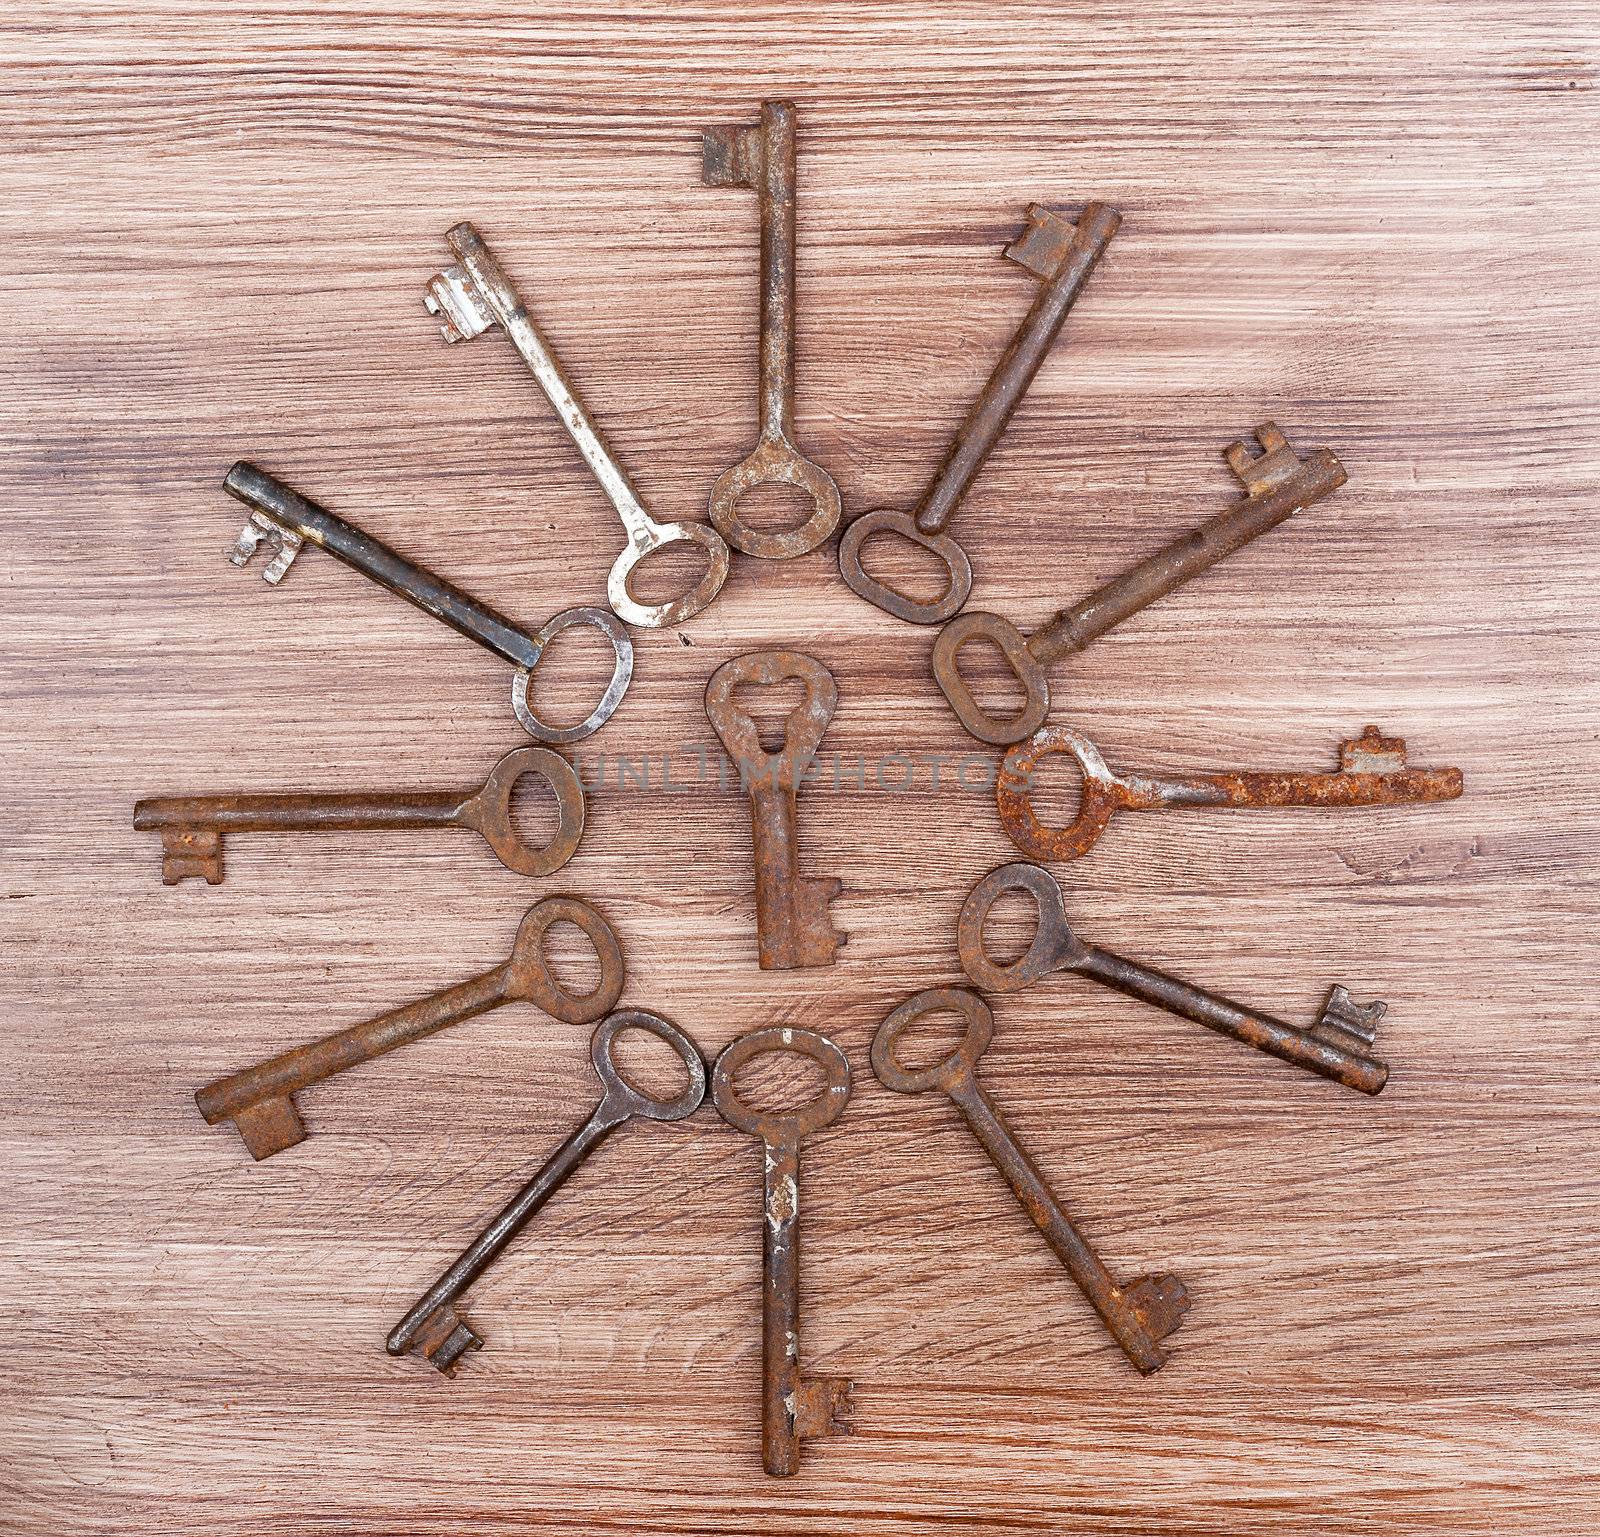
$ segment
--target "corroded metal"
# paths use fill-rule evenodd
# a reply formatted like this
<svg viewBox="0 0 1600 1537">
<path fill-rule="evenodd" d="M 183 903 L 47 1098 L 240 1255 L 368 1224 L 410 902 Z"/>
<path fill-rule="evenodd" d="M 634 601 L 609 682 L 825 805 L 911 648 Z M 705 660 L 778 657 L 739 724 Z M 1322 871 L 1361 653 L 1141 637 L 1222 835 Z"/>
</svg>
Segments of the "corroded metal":
<svg viewBox="0 0 1600 1537">
<path fill-rule="evenodd" d="M 1342 742 L 1337 772 L 1220 772 L 1171 776 L 1119 775 L 1111 770 L 1094 744 L 1078 731 L 1063 727 L 1045 728 L 1007 754 L 996 781 L 996 799 L 1002 823 L 1014 844 L 1033 859 L 1077 859 L 1095 844 L 1117 811 L 1199 806 L 1239 808 L 1338 808 L 1404 805 L 1451 800 L 1464 793 L 1460 768 L 1420 769 L 1407 767 L 1404 739 L 1384 736 L 1377 726 L 1369 724 L 1362 736 Z M 1033 805 L 1034 776 L 1041 762 L 1063 752 L 1075 758 L 1082 772 L 1079 810 L 1071 824 L 1052 828 L 1041 821 Z"/>
<path fill-rule="evenodd" d="M 851 1381 L 839 1376 L 805 1376 L 800 1368 L 799 1145 L 801 1138 L 831 1124 L 844 1112 L 852 1092 L 852 1074 L 845 1053 L 829 1038 L 801 1028 L 771 1028 L 752 1031 L 726 1047 L 715 1064 L 710 1091 L 717 1110 L 731 1126 L 761 1139 L 764 1148 L 763 1397 L 763 1457 L 766 1473 L 782 1477 L 798 1472 L 803 1439 L 848 1433 Z M 745 1102 L 736 1091 L 736 1074 L 756 1056 L 785 1051 L 799 1052 L 821 1065 L 826 1083 L 815 1099 L 792 1111 L 760 1111 Z"/>
<path fill-rule="evenodd" d="M 471 596 L 248 462 L 234 464 L 223 483 L 228 492 L 254 510 L 229 557 L 235 565 L 245 565 L 265 538 L 279 551 L 262 573 L 272 585 L 280 581 L 295 552 L 308 541 L 515 666 L 513 709 L 521 726 L 533 737 L 547 743 L 564 744 L 584 739 L 602 726 L 616 710 L 630 683 L 633 663 L 632 643 L 624 626 L 608 611 L 595 607 L 573 607 L 558 613 L 531 635 L 499 611 Z M 555 727 L 539 719 L 529 703 L 530 677 L 549 641 L 559 632 L 578 623 L 599 629 L 614 650 L 613 673 L 598 705 L 582 722 L 570 727 Z"/>
<path fill-rule="evenodd" d="M 846 583 L 869 602 L 906 622 L 939 624 L 959 612 L 971 593 L 972 569 L 965 551 L 945 531 L 1055 342 L 1075 302 L 1120 224 L 1120 213 L 1106 205 L 1092 201 L 1073 223 L 1041 205 L 1030 205 L 1024 231 L 1004 254 L 1043 280 L 1043 286 L 955 436 L 944 459 L 913 513 L 887 508 L 873 509 L 853 521 L 840 537 L 839 566 Z M 945 566 L 949 584 L 940 598 L 922 604 L 868 575 L 862 563 L 863 547 L 872 537 L 895 533 L 932 552 Z"/>
<path fill-rule="evenodd" d="M 1383 1005 L 1356 1005 L 1344 988 L 1334 987 L 1318 1021 L 1306 1031 L 1165 973 L 1078 940 L 1067 923 L 1060 886 L 1051 874 L 1035 864 L 1016 862 L 996 868 L 975 885 L 965 900 L 958 921 L 958 947 L 963 967 L 974 984 L 992 993 L 1020 990 L 1057 971 L 1071 971 L 1232 1038 L 1286 1062 L 1371 1095 L 1379 1094 L 1388 1078 L 1388 1065 L 1368 1054 Z M 1026 952 L 1014 963 L 1002 965 L 992 961 L 984 946 L 984 923 L 996 899 L 1015 890 L 1032 895 L 1038 910 L 1038 928 Z"/>
<path fill-rule="evenodd" d="M 623 524 L 628 541 L 608 576 L 608 600 L 615 613 L 627 622 L 648 628 L 675 625 L 704 610 L 726 581 L 730 559 L 728 547 L 716 530 L 706 524 L 685 522 L 660 523 L 651 518 L 634 485 L 585 408 L 570 379 L 512 283 L 471 222 L 458 223 L 445 237 L 458 261 L 430 279 L 424 304 L 439 320 L 446 342 L 469 340 L 498 323 L 522 357 Z M 632 596 L 631 584 L 638 565 L 650 554 L 673 543 L 691 543 L 704 553 L 708 568 L 690 591 L 668 602 L 646 605 Z"/>
<path fill-rule="evenodd" d="M 224 879 L 223 837 L 234 833 L 459 827 L 478 832 L 506 867 L 530 878 L 553 873 L 570 860 L 579 845 L 586 817 L 583 787 L 572 765 L 551 749 L 525 746 L 506 754 L 491 770 L 483 786 L 464 790 L 318 793 L 262 793 L 196 797 L 143 798 L 134 806 L 134 828 L 161 831 L 163 843 L 162 879 L 170 886 L 188 878 L 202 878 L 214 886 Z M 512 795 L 517 782 L 530 773 L 546 781 L 556 798 L 558 825 L 549 843 L 535 848 L 524 839 L 512 815 Z"/>
<path fill-rule="evenodd" d="M 706 715 L 740 772 L 751 802 L 759 965 L 766 970 L 831 965 L 845 938 L 833 928 L 828 909 L 841 884 L 835 877 L 801 877 L 797 872 L 796 792 L 836 708 L 838 695 L 832 674 L 816 659 L 795 651 L 770 651 L 742 654 L 719 667 L 706 685 Z M 805 696 L 786 721 L 783 747 L 775 754 L 764 751 L 752 718 L 734 702 L 734 691 L 742 685 L 770 687 L 792 679 L 803 683 Z"/>
<path fill-rule="evenodd" d="M 838 525 L 842 508 L 840 492 L 831 475 L 800 453 L 794 442 L 796 302 L 796 110 L 792 101 L 763 102 L 757 123 L 710 129 L 703 136 L 703 179 L 707 185 L 752 187 L 758 194 L 761 232 L 759 378 L 760 418 L 758 443 L 748 457 L 719 475 L 710 495 L 710 520 L 731 546 L 758 558 L 787 559 L 803 555 L 824 542 Z M 756 486 L 791 485 L 812 501 L 815 510 L 798 526 L 778 533 L 751 528 L 738 514 L 737 502 Z"/>
<path fill-rule="evenodd" d="M 1102 586 L 1083 601 L 1058 612 L 1048 624 L 1027 639 L 1011 622 L 993 613 L 974 611 L 958 615 L 941 630 L 933 650 L 933 674 L 961 723 L 980 741 L 1006 746 L 1029 738 L 1044 722 L 1050 702 L 1047 668 L 1060 658 L 1080 650 L 1135 613 L 1344 484 L 1347 474 L 1331 451 L 1321 448 L 1302 462 L 1277 427 L 1269 421 L 1256 431 L 1262 452 L 1253 458 L 1243 441 L 1232 444 L 1226 452 L 1230 468 L 1245 487 L 1246 497 Z M 980 707 L 959 672 L 960 648 L 979 637 L 991 641 L 1011 668 L 1026 698 L 1013 717 L 995 716 Z"/>
<path fill-rule="evenodd" d="M 987 1003 L 966 989 L 941 988 L 922 991 L 903 1003 L 881 1023 L 870 1049 L 875 1074 L 888 1090 L 913 1095 L 938 1088 L 952 1100 L 988 1155 L 1131 1363 L 1146 1375 L 1164 1366 L 1168 1356 L 1159 1343 L 1179 1326 L 1190 1303 L 1185 1286 L 1175 1275 L 1143 1276 L 1125 1284 L 1117 1282 L 1074 1223 L 977 1078 L 976 1067 L 992 1037 L 993 1017 Z M 895 1057 L 895 1044 L 906 1029 L 925 1015 L 948 1010 L 960 1015 L 967 1027 L 962 1041 L 945 1060 L 922 1069 L 905 1068 Z"/>
<path fill-rule="evenodd" d="M 415 1351 L 448 1376 L 468 1349 L 482 1349 L 483 1336 L 459 1314 L 458 1306 L 469 1287 L 483 1274 L 594 1149 L 629 1120 L 676 1121 L 691 1115 L 703 1102 L 708 1080 L 707 1066 L 696 1044 L 670 1020 L 644 1010 L 625 1010 L 609 1015 L 595 1031 L 590 1055 L 603 1092 L 591 1115 L 519 1190 L 460 1256 L 447 1268 L 389 1335 L 385 1346 L 392 1356 Z M 616 1036 L 629 1029 L 645 1031 L 660 1038 L 678 1054 L 689 1077 L 683 1093 L 668 1101 L 647 1096 L 627 1081 L 613 1061 Z"/>
<path fill-rule="evenodd" d="M 210 1083 L 196 1092 L 196 1103 L 208 1125 L 231 1119 L 254 1158 L 262 1160 L 303 1140 L 307 1133 L 292 1096 L 300 1090 L 445 1028 L 513 1001 L 527 1000 L 563 1023 L 587 1024 L 611 1011 L 620 996 L 625 974 L 620 943 L 602 914 L 588 903 L 571 896 L 553 896 L 531 906 L 521 921 L 509 959 L 481 974 L 365 1022 L 331 1034 Z M 582 995 L 569 992 L 552 976 L 543 953 L 545 931 L 559 920 L 572 923 L 585 933 L 597 953 L 600 975 L 594 989 Z"/>
</svg>

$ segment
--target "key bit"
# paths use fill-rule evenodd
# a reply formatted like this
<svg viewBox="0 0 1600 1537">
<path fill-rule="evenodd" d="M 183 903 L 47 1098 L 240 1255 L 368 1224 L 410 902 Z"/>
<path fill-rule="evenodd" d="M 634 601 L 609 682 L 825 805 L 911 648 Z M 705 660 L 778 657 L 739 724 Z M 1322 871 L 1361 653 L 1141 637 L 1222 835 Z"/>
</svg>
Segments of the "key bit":
<svg viewBox="0 0 1600 1537">
<path fill-rule="evenodd" d="M 274 553 L 261 570 L 262 579 L 274 587 L 281 581 L 303 546 L 304 540 L 300 534 L 275 522 L 263 512 L 255 512 L 244 526 L 236 542 L 227 552 L 230 562 L 237 567 L 245 567 L 264 541 Z"/>
<path fill-rule="evenodd" d="M 710 186 L 755 188 L 760 175 L 762 162 L 762 137 L 760 124 L 720 126 L 703 130 L 703 183 Z"/>
<path fill-rule="evenodd" d="M 442 1373 L 451 1376 L 468 1350 L 482 1350 L 484 1341 L 472 1327 L 460 1317 L 454 1305 L 446 1301 L 435 1309 L 415 1331 L 412 1347 Z"/>
<path fill-rule="evenodd" d="M 1078 226 L 1042 204 L 1030 204 L 1026 211 L 1027 224 L 1022 234 L 1005 249 L 1005 256 L 1047 282 L 1058 274 L 1072 252 Z M 1112 221 L 1119 217 L 1111 214 Z"/>
<path fill-rule="evenodd" d="M 1303 472 L 1303 464 L 1283 433 L 1275 423 L 1268 421 L 1256 428 L 1255 437 L 1262 452 L 1253 454 L 1247 440 L 1236 441 L 1227 447 L 1225 454 L 1228 465 L 1245 490 L 1248 497 L 1263 496 Z"/>
<path fill-rule="evenodd" d="M 494 324 L 495 317 L 478 292 L 465 268 L 451 264 L 431 278 L 425 290 L 424 305 L 440 322 L 441 333 L 446 341 L 452 343 L 470 339 L 482 334 Z"/>
<path fill-rule="evenodd" d="M 808 1376 L 802 1378 L 792 1397 L 793 1434 L 803 1439 L 846 1435 L 851 1433 L 849 1417 L 853 1409 L 853 1381 L 842 1376 Z"/>
<path fill-rule="evenodd" d="M 1406 743 L 1403 738 L 1384 736 L 1378 726 L 1369 724 L 1360 737 L 1344 741 L 1340 747 L 1340 768 L 1343 773 L 1366 773 L 1384 775 L 1398 774 L 1407 767 Z"/>
<path fill-rule="evenodd" d="M 162 862 L 162 883 L 171 886 L 192 878 L 202 878 L 210 885 L 220 884 L 224 881 L 223 838 L 220 831 L 179 826 L 168 826 L 161 829 L 163 849 Z"/>
<path fill-rule="evenodd" d="M 1359 1047 L 1374 1046 L 1379 1024 L 1387 1009 L 1387 1004 L 1380 999 L 1365 1003 L 1358 1003 L 1343 984 L 1333 984 L 1313 1032 L 1338 1044 L 1345 1038 Z"/>
</svg>

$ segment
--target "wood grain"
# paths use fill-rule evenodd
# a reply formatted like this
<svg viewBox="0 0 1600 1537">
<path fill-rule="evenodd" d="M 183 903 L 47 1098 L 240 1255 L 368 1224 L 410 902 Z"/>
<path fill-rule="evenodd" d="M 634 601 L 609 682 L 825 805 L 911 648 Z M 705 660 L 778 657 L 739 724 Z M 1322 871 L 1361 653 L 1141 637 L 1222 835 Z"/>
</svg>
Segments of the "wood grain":
<svg viewBox="0 0 1600 1537">
<path fill-rule="evenodd" d="M 6 963 L 0 1295 L 9 1321 L 0 1526 L 15 1532 L 594 1532 L 1591 1533 L 1599 1524 L 1595 971 L 1600 211 L 1596 11 L 1584 4 L 682 5 L 19 3 L 0 16 L 0 188 L 11 229 L 1 303 Z M 721 600 L 680 634 L 640 634 L 634 691 L 580 758 L 610 757 L 578 858 L 548 881 L 521 881 L 463 837 L 235 838 L 223 887 L 161 887 L 155 840 L 129 828 L 142 793 L 468 783 L 517 740 L 501 664 L 326 559 L 306 556 L 277 593 L 220 559 L 240 520 L 218 483 L 246 455 L 525 620 L 600 598 L 619 528 L 507 346 L 443 347 L 419 302 L 451 221 L 473 217 L 519 282 L 658 516 L 692 518 L 754 431 L 755 202 L 700 185 L 696 132 L 781 92 L 801 104 L 800 431 L 856 510 L 911 503 L 1033 291 L 999 253 L 1028 201 L 1115 203 L 1125 225 L 955 528 L 980 570 L 973 602 L 1032 625 L 1232 495 L 1220 448 L 1267 417 L 1344 459 L 1351 485 L 1058 671 L 1058 707 L 1128 768 L 1315 767 L 1370 720 L 1468 775 L 1459 804 L 1371 813 L 1130 817 L 1062 878 L 1084 935 L 1299 1020 L 1335 978 L 1387 999 L 1388 1092 L 1368 1102 L 1072 979 L 1001 1000 L 985 1079 L 1118 1274 L 1176 1270 L 1196 1298 L 1165 1372 L 1135 1379 L 948 1107 L 884 1093 L 865 1066 L 874 1024 L 908 991 L 956 978 L 954 915 L 974 879 L 1010 855 L 989 798 L 917 769 L 916 793 L 815 785 L 801 799 L 807 869 L 843 877 L 848 948 L 825 974 L 755 969 L 748 820 L 732 788 L 617 788 L 615 758 L 712 748 L 700 693 L 718 661 L 768 643 L 813 651 L 842 693 L 825 752 L 968 752 L 925 670 L 930 639 L 855 600 L 826 550 L 784 566 L 740 560 Z M 667 1012 L 712 1049 L 762 1023 L 810 1024 L 838 1037 L 862 1074 L 850 1113 L 804 1151 L 805 1355 L 857 1380 L 856 1436 L 811 1446 L 799 1478 L 776 1486 L 758 1468 L 758 1152 L 710 1116 L 612 1141 L 474 1294 L 488 1346 L 451 1384 L 383 1355 L 382 1337 L 420 1289 L 587 1107 L 584 1033 L 513 1007 L 304 1096 L 310 1141 L 257 1168 L 190 1100 L 207 1078 L 498 961 L 530 900 L 563 889 L 598 902 L 625 939 L 629 1002 Z M 577 701 L 589 657 L 572 648 L 556 695 Z"/>
</svg>

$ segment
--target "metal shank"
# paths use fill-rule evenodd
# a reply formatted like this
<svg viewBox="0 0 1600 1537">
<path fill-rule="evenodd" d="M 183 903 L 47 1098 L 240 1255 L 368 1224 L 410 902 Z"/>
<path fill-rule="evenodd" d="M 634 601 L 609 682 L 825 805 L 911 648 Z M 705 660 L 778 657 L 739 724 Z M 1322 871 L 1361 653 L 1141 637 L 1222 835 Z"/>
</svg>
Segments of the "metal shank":
<svg viewBox="0 0 1600 1537">
<path fill-rule="evenodd" d="M 665 1017 L 636 1009 L 610 1014 L 596 1030 L 591 1042 L 591 1056 L 604 1091 L 593 1113 L 519 1190 L 464 1252 L 452 1263 L 389 1335 L 385 1346 L 391 1355 L 402 1355 L 426 1339 L 451 1340 L 461 1321 L 453 1316 L 447 1329 L 429 1328 L 441 1309 L 458 1301 L 475 1280 L 485 1272 L 591 1152 L 618 1127 L 635 1117 L 672 1122 L 693 1113 L 704 1100 L 708 1076 L 705 1060 L 693 1042 Z M 612 1055 L 615 1038 L 626 1029 L 643 1029 L 669 1043 L 684 1063 L 690 1079 L 684 1092 L 671 1101 L 658 1101 L 640 1093 L 621 1077 Z M 462 1353 L 454 1348 L 434 1363 L 447 1372 Z M 468 1327 L 463 1345 L 481 1345 L 481 1339 Z"/>
<path fill-rule="evenodd" d="M 1405 743 L 1370 725 L 1362 736 L 1341 743 L 1341 762 L 1369 765 L 1330 772 L 1229 772 L 1170 776 L 1120 775 L 1111 770 L 1094 744 L 1081 733 L 1066 727 L 1045 728 L 1007 754 L 996 781 L 995 794 L 1001 821 L 1014 844 L 1030 858 L 1068 860 L 1082 856 L 1095 844 L 1117 811 L 1209 806 L 1245 809 L 1378 807 L 1450 800 L 1463 794 L 1463 778 L 1459 768 L 1417 769 L 1405 767 Z M 1082 773 L 1079 808 L 1074 820 L 1063 826 L 1046 826 L 1034 808 L 1035 775 L 1041 763 L 1061 753 L 1074 757 Z"/>
<path fill-rule="evenodd" d="M 1016 861 L 988 873 L 968 894 L 958 919 L 958 948 L 964 970 L 975 985 L 989 992 L 1015 992 L 1057 971 L 1074 971 L 1251 1046 L 1264 1053 L 1368 1094 L 1380 1093 L 1389 1074 L 1385 1063 L 1199 988 L 1167 974 L 1089 945 L 1075 936 L 1067 922 L 1059 884 L 1049 872 L 1034 864 Z M 1000 965 L 990 958 L 984 944 L 984 924 L 995 901 L 1009 891 L 1025 891 L 1033 897 L 1039 911 L 1038 927 L 1026 953 L 1015 963 Z"/>
</svg>

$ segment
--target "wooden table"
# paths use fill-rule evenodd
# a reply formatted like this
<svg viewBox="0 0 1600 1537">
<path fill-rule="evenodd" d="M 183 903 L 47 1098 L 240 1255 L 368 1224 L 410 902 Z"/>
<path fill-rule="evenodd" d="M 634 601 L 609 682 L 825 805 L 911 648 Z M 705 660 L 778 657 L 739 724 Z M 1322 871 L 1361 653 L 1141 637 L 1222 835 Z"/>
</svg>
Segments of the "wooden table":
<svg viewBox="0 0 1600 1537">
<path fill-rule="evenodd" d="M 1591 1533 L 1599 1524 L 1595 968 L 1600 220 L 1596 11 L 1585 4 L 908 6 L 99 4 L 15 3 L 3 18 L 4 282 L 5 1000 L 0 1291 L 9 1325 L 0 1527 L 17 1532 L 623 1533 Z M 852 597 L 828 548 L 786 565 L 740 559 L 720 601 L 678 632 L 637 633 L 637 681 L 617 719 L 576 753 L 597 783 L 583 849 L 556 877 L 523 881 L 463 835 L 236 837 L 221 887 L 160 885 L 156 839 L 129 826 L 138 795 L 202 790 L 468 784 L 518 740 L 501 664 L 313 551 L 275 592 L 221 558 L 242 517 L 220 476 L 247 455 L 525 621 L 601 597 L 620 528 L 503 338 L 447 350 L 419 302 L 450 222 L 470 215 L 509 266 L 658 517 L 692 517 L 754 432 L 756 209 L 750 194 L 701 185 L 698 132 L 782 93 L 801 108 L 799 431 L 857 511 L 912 502 L 1035 288 L 1001 253 L 1028 202 L 1112 201 L 1126 223 L 955 528 L 980 570 L 973 601 L 1031 625 L 1232 497 L 1221 448 L 1267 418 L 1345 461 L 1350 486 L 1057 670 L 1058 708 L 1126 768 L 1331 767 L 1336 742 L 1374 721 L 1468 778 L 1461 803 L 1388 812 L 1130 817 L 1062 877 L 1084 936 L 1304 1022 L 1334 979 L 1387 1000 L 1388 1092 L 1370 1101 L 1072 978 L 1001 1000 L 984 1078 L 1119 1276 L 1175 1270 L 1195 1299 L 1166 1371 L 1131 1372 L 949 1107 L 882 1091 L 865 1061 L 874 1025 L 907 992 L 958 978 L 953 925 L 966 889 L 1011 853 L 987 794 L 953 782 L 964 739 L 926 675 L 930 639 Z M 487 1347 L 450 1382 L 381 1349 L 387 1328 L 590 1102 L 586 1030 L 506 1008 L 303 1096 L 310 1140 L 258 1167 L 191 1102 L 206 1079 L 494 964 L 531 899 L 562 890 L 595 900 L 625 939 L 629 1003 L 664 1010 L 711 1050 L 760 1024 L 812 1025 L 838 1038 L 860 1074 L 849 1114 L 804 1149 L 805 1358 L 857 1382 L 854 1438 L 812 1444 L 793 1482 L 766 1480 L 758 1463 L 759 1152 L 710 1115 L 610 1142 L 473 1295 Z M 843 766 L 800 798 L 806 869 L 842 877 L 848 948 L 829 972 L 757 971 L 747 808 L 735 787 L 695 781 L 705 679 L 728 656 L 772 644 L 813 652 L 836 673 L 842 702 L 823 748 Z M 573 641 L 550 698 L 575 704 L 602 659 Z"/>
</svg>

